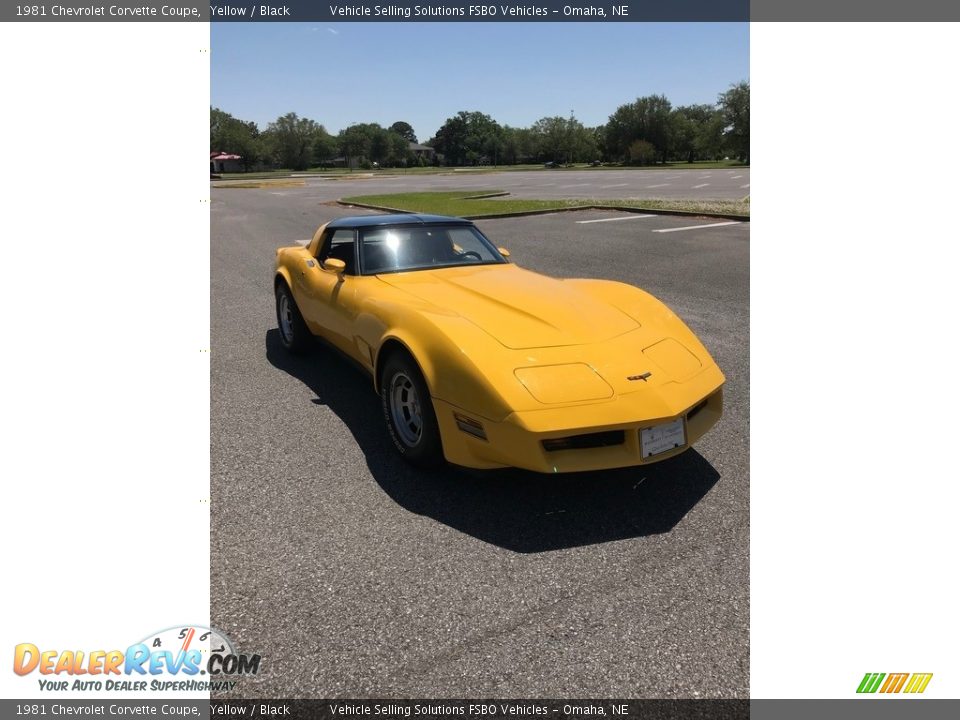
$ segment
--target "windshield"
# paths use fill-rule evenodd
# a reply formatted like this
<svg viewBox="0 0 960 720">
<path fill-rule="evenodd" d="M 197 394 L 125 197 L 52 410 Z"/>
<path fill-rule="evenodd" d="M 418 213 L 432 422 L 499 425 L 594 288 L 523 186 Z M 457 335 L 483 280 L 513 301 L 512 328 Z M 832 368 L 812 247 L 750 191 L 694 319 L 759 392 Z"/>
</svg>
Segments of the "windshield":
<svg viewBox="0 0 960 720">
<path fill-rule="evenodd" d="M 361 230 L 360 237 L 361 270 L 364 275 L 455 266 L 506 263 L 505 259 L 487 239 L 473 226 L 418 225 L 414 226 L 384 226 Z"/>
</svg>

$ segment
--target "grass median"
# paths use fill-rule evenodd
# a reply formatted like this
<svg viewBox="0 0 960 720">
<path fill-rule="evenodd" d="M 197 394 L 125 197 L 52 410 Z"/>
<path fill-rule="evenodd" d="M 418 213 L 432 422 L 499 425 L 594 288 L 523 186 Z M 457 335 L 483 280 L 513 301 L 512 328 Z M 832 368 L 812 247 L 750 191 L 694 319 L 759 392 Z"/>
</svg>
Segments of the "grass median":
<svg viewBox="0 0 960 720">
<path fill-rule="evenodd" d="M 509 197 L 469 199 L 473 196 L 496 193 L 496 190 L 463 190 L 461 191 L 401 193 L 343 197 L 341 203 L 374 206 L 380 208 L 422 213 L 475 218 L 512 213 L 542 212 L 599 206 L 637 210 L 673 211 L 709 215 L 734 215 L 749 217 L 749 198 L 735 201 L 711 200 L 585 199 L 563 199 L 545 200 Z"/>
</svg>

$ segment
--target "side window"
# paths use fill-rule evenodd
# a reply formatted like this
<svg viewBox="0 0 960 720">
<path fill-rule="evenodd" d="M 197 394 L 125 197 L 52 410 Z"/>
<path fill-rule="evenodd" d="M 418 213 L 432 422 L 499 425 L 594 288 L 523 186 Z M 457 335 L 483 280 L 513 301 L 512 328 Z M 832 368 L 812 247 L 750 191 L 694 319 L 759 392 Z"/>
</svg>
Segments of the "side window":
<svg viewBox="0 0 960 720">
<path fill-rule="evenodd" d="M 454 250 L 468 260 L 479 262 L 495 262 L 501 260 L 499 256 L 494 254 L 486 243 L 482 241 L 473 228 L 459 227 L 449 230 L 450 239 L 454 246 Z"/>
<path fill-rule="evenodd" d="M 340 259 L 346 263 L 345 274 L 356 275 L 354 229 L 337 229 L 332 234 L 328 234 L 324 240 L 317 258 L 322 262 L 328 258 Z"/>
</svg>

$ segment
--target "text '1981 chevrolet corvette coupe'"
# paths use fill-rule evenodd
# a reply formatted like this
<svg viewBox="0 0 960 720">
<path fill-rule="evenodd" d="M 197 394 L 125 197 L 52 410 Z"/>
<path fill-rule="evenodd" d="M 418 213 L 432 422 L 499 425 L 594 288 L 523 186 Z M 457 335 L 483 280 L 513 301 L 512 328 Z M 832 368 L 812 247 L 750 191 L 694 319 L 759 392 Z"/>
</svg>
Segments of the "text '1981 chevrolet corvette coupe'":
<svg viewBox="0 0 960 720">
<path fill-rule="evenodd" d="M 306 349 L 315 334 L 336 347 L 368 371 L 379 394 L 389 435 L 400 454 L 415 465 L 435 466 L 445 461 L 472 468 L 517 467 L 550 474 L 648 464 L 684 452 L 717 422 L 722 412 L 723 374 L 696 336 L 664 304 L 646 292 L 621 282 L 587 279 L 555 279 L 516 266 L 469 221 L 450 217 L 406 214 L 339 218 L 320 227 L 308 246 L 281 247 L 276 254 L 275 293 L 280 339 L 292 353 Z"/>
</svg>

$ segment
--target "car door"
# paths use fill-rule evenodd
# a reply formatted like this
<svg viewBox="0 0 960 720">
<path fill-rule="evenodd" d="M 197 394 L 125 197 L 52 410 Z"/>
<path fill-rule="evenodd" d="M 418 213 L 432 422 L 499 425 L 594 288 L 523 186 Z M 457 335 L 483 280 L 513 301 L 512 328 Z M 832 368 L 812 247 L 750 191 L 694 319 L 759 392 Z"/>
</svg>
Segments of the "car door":
<svg viewBox="0 0 960 720">
<path fill-rule="evenodd" d="M 351 340 L 355 301 L 357 267 L 355 233 L 353 229 L 329 229 L 323 237 L 315 260 L 307 260 L 297 280 L 298 290 L 297 296 L 301 306 L 301 311 L 312 332 L 321 336 L 352 355 Z M 347 266 L 342 273 L 331 272 L 323 266 L 328 258 L 336 258 L 345 262 Z"/>
</svg>

